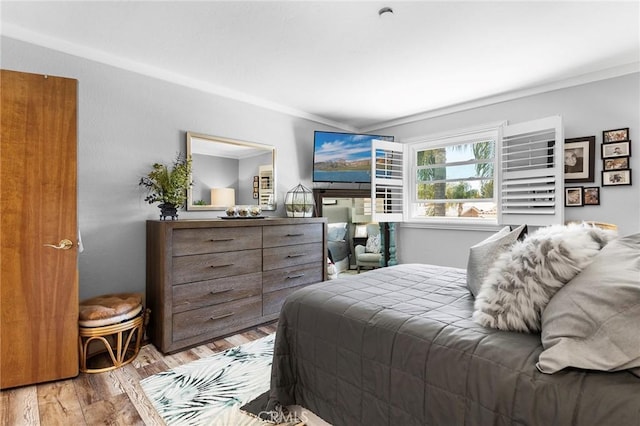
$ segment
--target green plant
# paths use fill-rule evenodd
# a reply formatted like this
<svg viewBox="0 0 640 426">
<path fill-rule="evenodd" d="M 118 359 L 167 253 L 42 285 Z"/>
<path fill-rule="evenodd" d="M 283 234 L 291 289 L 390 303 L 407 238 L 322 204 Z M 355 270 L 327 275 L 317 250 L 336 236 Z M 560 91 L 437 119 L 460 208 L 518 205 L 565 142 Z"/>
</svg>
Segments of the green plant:
<svg viewBox="0 0 640 426">
<path fill-rule="evenodd" d="M 139 185 L 147 188 L 148 193 L 144 200 L 151 204 L 157 202 L 168 204 L 178 207 L 184 205 L 187 197 L 187 191 L 191 184 L 191 158 L 186 158 L 183 154 L 178 154 L 170 169 L 167 165 L 157 163 L 153 164 L 152 169 L 148 174 L 140 179 Z"/>
</svg>

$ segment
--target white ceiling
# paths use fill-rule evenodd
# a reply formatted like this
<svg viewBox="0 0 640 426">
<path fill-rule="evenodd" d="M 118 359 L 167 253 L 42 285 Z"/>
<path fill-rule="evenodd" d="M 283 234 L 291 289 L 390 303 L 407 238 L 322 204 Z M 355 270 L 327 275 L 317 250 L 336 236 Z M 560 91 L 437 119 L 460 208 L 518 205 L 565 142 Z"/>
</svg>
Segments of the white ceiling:
<svg viewBox="0 0 640 426">
<path fill-rule="evenodd" d="M 200 89 L 351 130 L 368 130 L 411 116 L 447 111 L 463 104 L 468 105 L 570 85 L 640 71 L 640 1 L 511 2 L 460 1 L 274 1 L 54 2 L 17 2 L 3 0 L 1 6 L 2 34 Z M 393 8 L 394 14 L 379 16 L 378 10 L 385 5 Z"/>
</svg>

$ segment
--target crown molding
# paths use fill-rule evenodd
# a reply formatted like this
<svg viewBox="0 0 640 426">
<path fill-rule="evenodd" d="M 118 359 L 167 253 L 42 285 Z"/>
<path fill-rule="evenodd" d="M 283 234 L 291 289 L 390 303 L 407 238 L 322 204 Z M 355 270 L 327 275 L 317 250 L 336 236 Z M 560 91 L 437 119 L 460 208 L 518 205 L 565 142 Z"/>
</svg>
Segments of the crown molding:
<svg viewBox="0 0 640 426">
<path fill-rule="evenodd" d="M 357 131 L 354 127 L 319 116 L 238 91 L 189 77 L 163 69 L 99 50 L 91 48 L 46 35 L 9 23 L 2 23 L 1 35 L 13 39 L 58 51 L 74 56 L 90 60 L 132 72 L 208 93 L 248 104 L 326 125 L 347 131 Z"/>
<path fill-rule="evenodd" d="M 3 23 L 0 29 L 3 36 L 108 65 L 175 84 L 274 111 L 315 122 L 346 131 L 365 133 L 459 112 L 552 91 L 640 72 L 640 61 L 610 68 L 524 89 L 512 91 L 403 117 L 360 128 L 332 120 L 241 92 L 169 71 L 88 47 L 46 35 L 9 23 Z"/>
</svg>

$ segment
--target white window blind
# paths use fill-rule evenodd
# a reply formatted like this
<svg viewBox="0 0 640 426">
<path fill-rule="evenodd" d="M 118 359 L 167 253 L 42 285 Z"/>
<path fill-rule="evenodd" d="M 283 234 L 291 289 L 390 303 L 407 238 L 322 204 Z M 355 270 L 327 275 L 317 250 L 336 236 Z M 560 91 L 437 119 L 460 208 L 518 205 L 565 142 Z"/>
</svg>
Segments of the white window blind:
<svg viewBox="0 0 640 426">
<path fill-rule="evenodd" d="M 404 194 L 403 184 L 404 178 L 404 144 L 378 140 L 372 141 L 372 174 L 371 197 L 373 201 L 372 219 L 377 222 L 397 222 L 403 220 Z"/>
<path fill-rule="evenodd" d="M 501 175 L 498 208 L 498 222 L 502 224 L 518 224 L 525 223 L 536 226 L 544 226 L 564 222 L 563 186 L 564 178 L 563 158 L 564 142 L 561 116 L 554 116 L 527 122 L 504 126 L 500 154 L 500 169 Z"/>
</svg>

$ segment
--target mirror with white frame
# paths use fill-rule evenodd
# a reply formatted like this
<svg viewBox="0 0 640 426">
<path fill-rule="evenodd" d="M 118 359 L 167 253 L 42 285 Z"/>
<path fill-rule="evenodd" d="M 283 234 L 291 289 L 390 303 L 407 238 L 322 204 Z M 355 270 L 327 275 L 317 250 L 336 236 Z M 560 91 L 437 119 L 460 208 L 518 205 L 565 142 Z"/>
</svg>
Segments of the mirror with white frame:
<svg viewBox="0 0 640 426">
<path fill-rule="evenodd" d="M 192 185 L 188 193 L 187 210 L 222 210 L 235 205 L 259 205 L 262 210 L 271 211 L 276 209 L 275 176 L 275 147 L 257 143 L 241 141 L 191 132 L 187 132 L 187 154 L 192 160 Z"/>
</svg>

